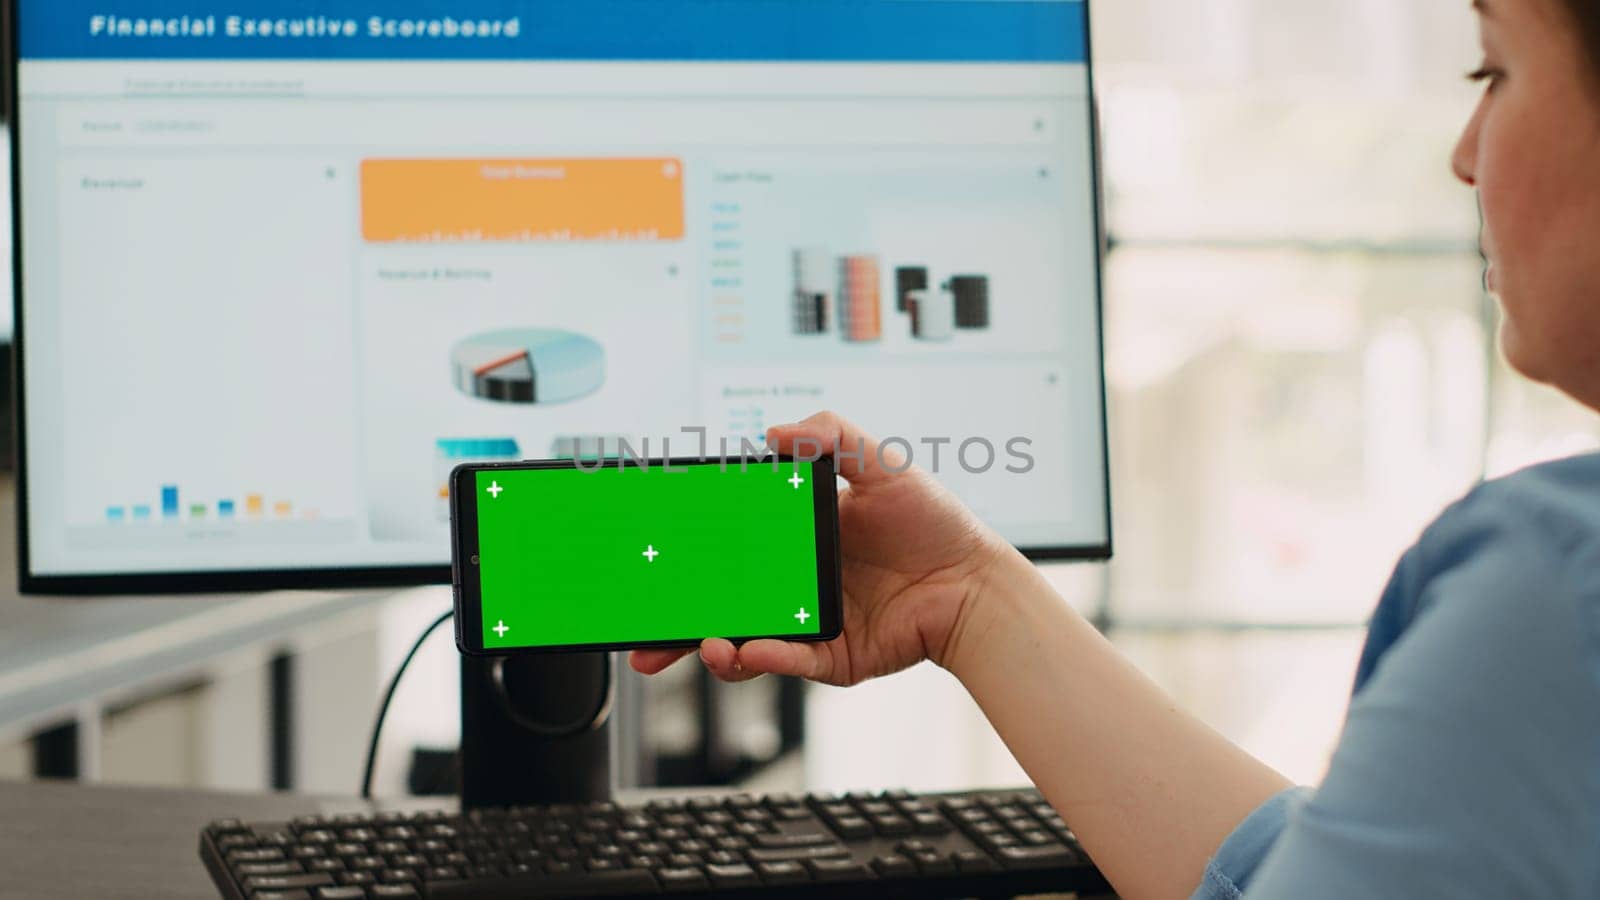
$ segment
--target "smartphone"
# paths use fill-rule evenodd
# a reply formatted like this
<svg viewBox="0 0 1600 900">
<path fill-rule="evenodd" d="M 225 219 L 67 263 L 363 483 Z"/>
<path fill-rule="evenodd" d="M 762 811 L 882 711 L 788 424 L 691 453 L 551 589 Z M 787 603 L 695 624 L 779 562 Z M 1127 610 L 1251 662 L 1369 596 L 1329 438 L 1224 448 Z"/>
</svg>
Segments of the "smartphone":
<svg viewBox="0 0 1600 900">
<path fill-rule="evenodd" d="M 837 637 L 842 628 L 837 492 L 833 461 L 770 457 L 758 459 L 601 459 L 469 464 L 454 469 L 450 478 L 454 602 L 457 646 L 468 655 L 501 655 L 525 651 L 590 651 L 695 645 L 707 637 L 825 641 Z"/>
</svg>

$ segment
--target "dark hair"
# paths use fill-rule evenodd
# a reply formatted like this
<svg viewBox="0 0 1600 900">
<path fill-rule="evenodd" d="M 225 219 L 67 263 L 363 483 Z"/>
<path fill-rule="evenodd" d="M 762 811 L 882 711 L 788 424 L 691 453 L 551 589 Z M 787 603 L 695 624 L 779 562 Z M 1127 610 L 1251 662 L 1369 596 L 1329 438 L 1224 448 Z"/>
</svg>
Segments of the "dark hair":
<svg viewBox="0 0 1600 900">
<path fill-rule="evenodd" d="M 1596 79 L 1600 79 L 1600 0 L 1565 0 L 1564 6 L 1569 10 L 1578 29 L 1581 41 Z"/>
</svg>

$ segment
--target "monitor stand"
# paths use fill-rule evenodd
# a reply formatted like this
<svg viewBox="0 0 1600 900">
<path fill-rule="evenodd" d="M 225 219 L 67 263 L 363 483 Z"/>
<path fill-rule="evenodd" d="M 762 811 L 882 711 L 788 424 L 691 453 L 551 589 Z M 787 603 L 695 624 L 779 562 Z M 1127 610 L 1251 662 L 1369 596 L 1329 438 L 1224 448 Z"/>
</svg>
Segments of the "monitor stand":
<svg viewBox="0 0 1600 900">
<path fill-rule="evenodd" d="M 610 714 L 616 681 L 611 655 L 603 653 L 562 653 L 491 658 L 461 657 L 461 797 L 463 809 L 547 803 L 611 800 L 613 782 Z"/>
</svg>

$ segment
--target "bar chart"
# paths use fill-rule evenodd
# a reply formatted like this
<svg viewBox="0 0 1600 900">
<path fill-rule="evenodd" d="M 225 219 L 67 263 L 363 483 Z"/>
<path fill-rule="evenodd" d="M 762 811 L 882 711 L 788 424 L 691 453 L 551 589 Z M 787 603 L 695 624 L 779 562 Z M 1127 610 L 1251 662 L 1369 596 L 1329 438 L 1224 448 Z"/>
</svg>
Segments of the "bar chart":
<svg viewBox="0 0 1600 900">
<path fill-rule="evenodd" d="M 291 499 L 274 497 L 270 499 L 264 493 L 247 493 L 243 495 L 243 515 L 239 514 L 240 506 L 236 497 L 198 498 L 187 496 L 179 484 L 162 484 L 155 493 L 156 504 L 141 502 L 108 505 L 105 509 L 105 521 L 109 524 L 194 522 L 198 521 L 277 520 L 318 519 L 318 511 L 312 507 L 300 507 Z"/>
</svg>

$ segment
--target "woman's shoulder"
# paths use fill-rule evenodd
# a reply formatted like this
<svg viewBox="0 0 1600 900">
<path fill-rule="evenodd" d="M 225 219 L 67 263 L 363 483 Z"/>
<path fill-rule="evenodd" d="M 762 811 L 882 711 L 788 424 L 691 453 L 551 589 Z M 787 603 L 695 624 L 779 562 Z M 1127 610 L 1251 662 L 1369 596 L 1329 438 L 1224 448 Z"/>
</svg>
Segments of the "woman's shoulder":
<svg viewBox="0 0 1600 900">
<path fill-rule="evenodd" d="M 1394 644 L 1420 627 L 1461 629 L 1460 634 L 1524 634 L 1510 645 L 1530 648 L 1552 642 L 1567 648 L 1560 658 L 1592 668 L 1600 678 L 1600 453 L 1540 464 L 1481 484 L 1439 516 L 1402 560 L 1373 617 L 1358 676 L 1359 689 Z M 1479 645 L 1462 639 L 1461 652 L 1470 652 Z"/>
<path fill-rule="evenodd" d="M 1542 564 L 1543 568 L 1567 569 L 1587 553 L 1600 552 L 1600 453 L 1592 453 L 1535 465 L 1505 476 L 1484 481 L 1451 506 L 1425 531 L 1417 547 L 1431 568 L 1445 568 L 1469 555 L 1483 552 L 1505 544 L 1515 549 L 1524 564 Z M 1600 586 L 1600 570 L 1581 570 L 1577 572 Z"/>
</svg>

